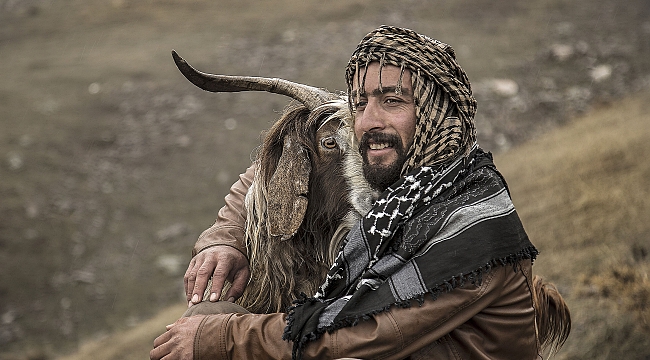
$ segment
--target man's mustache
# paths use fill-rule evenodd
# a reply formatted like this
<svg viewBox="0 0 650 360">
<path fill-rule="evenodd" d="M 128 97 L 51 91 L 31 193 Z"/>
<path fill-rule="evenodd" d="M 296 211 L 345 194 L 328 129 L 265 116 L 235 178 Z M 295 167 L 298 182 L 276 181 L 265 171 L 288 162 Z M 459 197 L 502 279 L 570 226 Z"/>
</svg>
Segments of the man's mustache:
<svg viewBox="0 0 650 360">
<path fill-rule="evenodd" d="M 394 134 L 390 134 L 379 132 L 365 132 L 362 136 L 359 146 L 359 150 L 361 154 L 365 156 L 369 149 L 370 143 L 385 143 L 399 151 L 403 148 L 402 144 L 401 139 L 398 135 Z"/>
</svg>

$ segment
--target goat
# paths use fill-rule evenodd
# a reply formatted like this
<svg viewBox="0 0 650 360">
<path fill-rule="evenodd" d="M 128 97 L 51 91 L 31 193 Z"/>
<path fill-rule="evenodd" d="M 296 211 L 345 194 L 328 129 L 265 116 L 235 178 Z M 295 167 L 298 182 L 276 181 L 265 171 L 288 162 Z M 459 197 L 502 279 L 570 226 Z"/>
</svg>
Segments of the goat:
<svg viewBox="0 0 650 360">
<path fill-rule="evenodd" d="M 283 312 L 301 293 L 314 294 L 333 260 L 345 232 L 338 228 L 352 211 L 342 167 L 344 154 L 349 151 L 348 145 L 349 127 L 345 124 L 347 103 L 338 100 L 324 104 L 311 111 L 302 105 L 285 113 L 271 128 L 266 136 L 259 153 L 255 178 L 246 198 L 247 220 L 247 229 L 245 237 L 251 264 L 251 291 L 245 291 L 239 303 L 255 312 Z M 304 208 L 303 215 L 296 214 L 296 208 Z M 286 191 L 295 186 L 290 196 Z"/>
<path fill-rule="evenodd" d="M 236 301 L 253 313 L 284 312 L 301 293 L 314 294 L 324 278 L 337 253 L 340 242 L 358 215 L 369 210 L 371 191 L 369 185 L 361 180 L 353 193 L 345 180 L 354 176 L 345 176 L 344 164 L 353 161 L 344 161 L 344 157 L 356 156 L 360 165 L 360 155 L 355 151 L 350 151 L 353 140 L 349 124 L 351 117 L 346 97 L 312 87 L 283 80 L 258 77 L 242 77 L 206 74 L 192 68 L 174 51 L 174 59 L 179 69 L 192 83 L 205 90 L 215 92 L 258 90 L 287 95 L 303 104 L 287 109 L 280 119 L 269 129 L 257 154 L 255 177 L 246 197 L 247 220 L 245 240 L 250 262 L 251 277 L 243 295 Z M 353 209 L 353 204 L 366 204 L 364 208 Z M 363 179 L 360 171 L 348 170 Z M 354 202 L 349 198 L 351 193 L 358 194 Z"/>
<path fill-rule="evenodd" d="M 238 303 L 253 313 L 284 312 L 301 293 L 314 294 L 323 280 L 335 257 L 342 239 L 356 221 L 369 211 L 373 200 L 377 195 L 362 175 L 361 166 L 362 161 L 350 126 L 352 118 L 346 96 L 333 94 L 323 90 L 285 80 L 256 77 L 242 77 L 208 74 L 197 71 L 173 51 L 173 57 L 181 73 L 194 84 L 207 91 L 222 92 L 257 90 L 286 95 L 304 104 L 290 109 L 269 129 L 258 154 L 254 180 L 246 196 L 247 224 L 245 239 L 250 261 L 251 279 Z M 555 288 L 537 276 L 533 279 L 532 288 L 540 344 L 555 351 L 565 342 L 570 330 L 570 314 L 565 302 Z"/>
</svg>

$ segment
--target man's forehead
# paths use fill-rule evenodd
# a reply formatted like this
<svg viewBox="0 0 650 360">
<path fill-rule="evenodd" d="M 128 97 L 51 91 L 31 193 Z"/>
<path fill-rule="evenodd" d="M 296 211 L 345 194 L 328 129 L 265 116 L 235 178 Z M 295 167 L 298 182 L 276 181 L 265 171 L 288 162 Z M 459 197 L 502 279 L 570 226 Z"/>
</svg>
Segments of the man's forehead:
<svg viewBox="0 0 650 360">
<path fill-rule="evenodd" d="M 395 85 L 403 78 L 410 79 L 411 75 L 410 69 L 400 67 L 390 64 L 384 64 L 380 67 L 379 62 L 373 61 L 366 67 L 358 67 L 358 72 L 354 74 L 352 84 L 354 88 L 358 87 L 358 82 L 365 83 L 374 80 L 379 80 L 379 76 L 381 76 L 381 81 L 388 86 Z"/>
<path fill-rule="evenodd" d="M 368 89 L 367 86 L 359 92 L 359 91 L 356 87 L 352 90 L 350 96 L 355 96 L 359 95 L 364 96 L 379 96 L 384 94 L 393 93 L 397 93 L 397 86 L 384 86 L 380 89 L 378 85 L 373 89 Z M 410 84 L 404 84 L 401 88 L 401 95 L 411 96 L 413 93 L 410 87 Z"/>
</svg>

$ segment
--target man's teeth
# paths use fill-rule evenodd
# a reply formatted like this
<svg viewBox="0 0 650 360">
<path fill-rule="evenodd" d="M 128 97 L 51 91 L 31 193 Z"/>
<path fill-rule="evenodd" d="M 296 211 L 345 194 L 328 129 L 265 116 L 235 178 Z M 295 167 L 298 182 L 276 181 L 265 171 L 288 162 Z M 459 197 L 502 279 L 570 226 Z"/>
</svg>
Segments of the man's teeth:
<svg viewBox="0 0 650 360">
<path fill-rule="evenodd" d="M 389 144 L 387 143 L 373 143 L 368 145 L 371 150 L 380 150 L 389 147 Z"/>
</svg>

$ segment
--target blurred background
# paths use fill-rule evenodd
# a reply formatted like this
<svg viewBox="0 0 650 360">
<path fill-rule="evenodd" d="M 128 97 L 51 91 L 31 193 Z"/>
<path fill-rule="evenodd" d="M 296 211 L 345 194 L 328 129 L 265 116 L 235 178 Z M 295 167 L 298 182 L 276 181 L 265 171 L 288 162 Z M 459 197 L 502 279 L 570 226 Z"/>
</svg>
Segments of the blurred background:
<svg viewBox="0 0 650 360">
<path fill-rule="evenodd" d="M 364 35 L 381 24 L 405 26 L 452 45 L 473 86 L 479 105 L 476 120 L 480 145 L 493 153 L 511 188 L 513 199 L 532 241 L 542 251 L 533 270 L 557 284 L 573 314 L 573 332 L 557 359 L 650 359 L 650 162 L 650 3 L 646 0 L 526 0 L 389 1 L 379 0 L 277 0 L 271 1 L 235 0 L 0 0 L 0 359 L 146 359 L 153 340 L 184 311 L 182 278 L 197 236 L 212 224 L 230 186 L 247 166 L 264 132 L 289 102 L 279 95 L 250 93 L 211 94 L 194 87 L 176 70 L 170 54 L 172 48 L 198 69 L 215 73 L 279 77 L 328 89 L 345 91 L 343 70 L 354 47 Z"/>
</svg>

